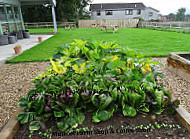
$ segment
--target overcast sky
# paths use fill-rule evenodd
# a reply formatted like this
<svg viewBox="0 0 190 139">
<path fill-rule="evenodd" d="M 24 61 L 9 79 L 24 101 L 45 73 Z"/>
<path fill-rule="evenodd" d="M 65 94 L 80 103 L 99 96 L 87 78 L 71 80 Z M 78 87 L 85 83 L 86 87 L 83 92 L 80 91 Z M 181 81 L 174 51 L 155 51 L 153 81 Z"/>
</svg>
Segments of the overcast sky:
<svg viewBox="0 0 190 139">
<path fill-rule="evenodd" d="M 126 3 L 141 2 L 145 4 L 145 6 L 154 8 L 160 11 L 161 14 L 164 15 L 171 13 L 177 12 L 178 9 L 184 7 L 182 8 L 186 8 L 188 14 L 190 14 L 190 0 L 92 0 L 92 3 L 117 3 L 122 2 Z"/>
</svg>

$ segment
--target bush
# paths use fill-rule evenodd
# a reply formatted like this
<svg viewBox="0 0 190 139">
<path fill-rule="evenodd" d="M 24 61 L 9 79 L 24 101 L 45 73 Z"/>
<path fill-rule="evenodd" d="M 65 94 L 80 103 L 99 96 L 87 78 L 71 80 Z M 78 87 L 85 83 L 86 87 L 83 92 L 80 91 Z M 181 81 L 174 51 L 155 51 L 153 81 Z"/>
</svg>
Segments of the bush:
<svg viewBox="0 0 190 139">
<path fill-rule="evenodd" d="M 83 40 L 75 40 L 74 42 L 64 45 L 58 49 L 52 59 L 50 59 L 51 63 L 46 72 L 38 75 L 35 79 L 33 79 L 35 85 L 35 89 L 30 91 L 25 98 L 19 100 L 20 107 L 26 110 L 18 115 L 18 120 L 23 124 L 30 123 L 29 130 L 36 130 L 40 129 L 40 122 L 46 122 L 49 118 L 53 118 L 56 120 L 57 126 L 60 130 L 64 131 L 68 129 L 75 128 L 85 120 L 85 112 L 93 112 L 92 121 L 94 122 L 107 121 L 114 113 L 119 112 L 123 113 L 124 116 L 134 117 L 139 112 L 153 112 L 160 115 L 165 109 L 172 110 L 173 104 L 177 102 L 172 102 L 170 93 L 166 90 L 164 90 L 163 85 L 159 84 L 157 80 L 157 76 L 163 78 L 162 74 L 156 71 L 156 65 L 161 63 L 155 62 L 148 58 L 145 59 L 141 54 L 112 42 L 106 42 L 102 43 Z"/>
</svg>

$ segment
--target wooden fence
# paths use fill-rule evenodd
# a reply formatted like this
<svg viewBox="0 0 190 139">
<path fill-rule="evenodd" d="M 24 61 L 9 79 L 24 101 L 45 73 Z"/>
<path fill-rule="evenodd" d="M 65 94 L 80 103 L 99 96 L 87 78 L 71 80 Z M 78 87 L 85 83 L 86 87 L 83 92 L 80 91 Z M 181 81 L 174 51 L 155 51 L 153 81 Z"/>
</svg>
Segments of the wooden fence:
<svg viewBox="0 0 190 139">
<path fill-rule="evenodd" d="M 182 28 L 186 29 L 190 28 L 190 22 L 139 22 L 139 23 L 138 27 L 147 28 L 169 28 L 184 29 Z"/>
<path fill-rule="evenodd" d="M 25 28 L 53 28 L 54 27 L 53 22 L 37 22 L 33 23 L 25 23 Z M 75 27 L 76 29 L 76 23 L 74 22 L 57 22 L 57 27 L 62 27 L 63 28 L 69 26 Z"/>
<path fill-rule="evenodd" d="M 79 28 L 91 28 L 96 26 L 109 25 L 116 25 L 120 27 L 118 28 L 135 28 L 137 26 L 139 19 L 113 19 L 115 20 L 111 19 L 105 19 L 101 20 L 79 20 L 78 23 Z"/>
</svg>

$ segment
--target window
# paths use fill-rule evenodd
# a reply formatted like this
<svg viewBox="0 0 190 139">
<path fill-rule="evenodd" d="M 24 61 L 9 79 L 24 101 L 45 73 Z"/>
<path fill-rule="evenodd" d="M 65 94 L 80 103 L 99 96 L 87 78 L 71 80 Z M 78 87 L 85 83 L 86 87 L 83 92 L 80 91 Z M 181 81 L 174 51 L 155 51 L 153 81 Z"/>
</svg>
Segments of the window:
<svg viewBox="0 0 190 139">
<path fill-rule="evenodd" d="M 132 15 L 133 14 L 133 10 L 132 9 L 128 9 L 125 11 L 126 15 Z"/>
<path fill-rule="evenodd" d="M 149 12 L 149 16 L 153 16 L 153 12 Z"/>
<path fill-rule="evenodd" d="M 96 11 L 97 16 L 100 16 L 101 14 L 101 12 L 100 11 Z"/>
<path fill-rule="evenodd" d="M 141 10 L 139 8 L 137 11 L 137 15 L 140 15 L 141 14 Z"/>
<path fill-rule="evenodd" d="M 13 14 L 11 8 L 11 6 L 6 6 L 7 10 L 8 17 L 9 21 L 13 21 L 14 19 L 13 18 Z"/>
<path fill-rule="evenodd" d="M 0 21 L 6 21 L 4 9 L 3 5 L 0 5 Z"/>
<path fill-rule="evenodd" d="M 19 16 L 18 7 L 14 7 L 15 16 L 16 20 L 19 20 Z"/>
<path fill-rule="evenodd" d="M 113 11 L 111 10 L 106 10 L 105 13 L 107 15 L 113 15 Z"/>
</svg>

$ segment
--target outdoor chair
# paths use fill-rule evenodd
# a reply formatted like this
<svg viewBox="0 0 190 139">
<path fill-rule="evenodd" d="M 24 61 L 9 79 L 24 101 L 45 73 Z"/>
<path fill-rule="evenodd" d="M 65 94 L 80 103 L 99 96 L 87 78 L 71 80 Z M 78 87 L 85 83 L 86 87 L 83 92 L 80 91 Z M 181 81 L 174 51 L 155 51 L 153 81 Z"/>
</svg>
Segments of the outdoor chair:
<svg viewBox="0 0 190 139">
<path fill-rule="evenodd" d="M 0 34 L 0 45 L 8 45 L 9 44 L 8 39 L 8 35 L 4 35 Z"/>
</svg>

